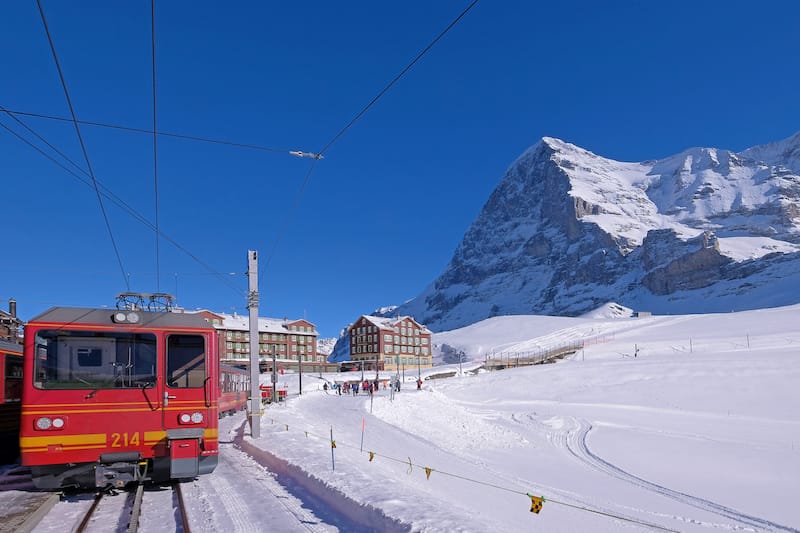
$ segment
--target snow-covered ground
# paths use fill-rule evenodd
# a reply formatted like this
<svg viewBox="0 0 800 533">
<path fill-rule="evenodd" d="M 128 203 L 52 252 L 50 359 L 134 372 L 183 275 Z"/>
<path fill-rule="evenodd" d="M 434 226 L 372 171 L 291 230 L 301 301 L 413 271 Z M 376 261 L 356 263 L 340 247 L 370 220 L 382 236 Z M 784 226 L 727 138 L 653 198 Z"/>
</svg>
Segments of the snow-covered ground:
<svg viewBox="0 0 800 533">
<path fill-rule="evenodd" d="M 361 378 L 360 372 L 322 376 L 303 374 L 303 396 L 297 396 L 298 376 L 284 375 L 292 395 L 287 403 L 265 407 L 259 439 L 253 439 L 242 414 L 221 421 L 221 464 L 214 473 L 184 485 L 192 509 L 193 531 L 388 531 L 463 532 L 772 531 L 800 531 L 800 411 L 800 306 L 725 314 L 636 318 L 581 318 L 517 317 L 497 318 L 433 338 L 465 353 L 464 374 L 445 379 L 426 379 L 421 390 L 415 388 L 416 368 L 408 369 L 399 394 L 383 388 L 372 398 L 365 394 L 340 396 L 322 389 L 324 381 Z M 583 339 L 587 347 L 555 364 L 473 373 L 487 355 L 562 344 Z M 149 518 L 143 510 L 142 531 L 175 529 L 174 523 L 159 517 L 157 504 Z M 529 494 L 545 498 L 540 514 L 532 514 Z M 39 531 L 56 531 L 52 515 Z M 169 517 L 169 500 L 158 505 Z M 442 374 L 441 366 L 422 375 Z"/>
<path fill-rule="evenodd" d="M 361 505 L 395 519 L 413 531 L 619 531 L 623 530 L 734 531 L 798 531 L 800 512 L 795 502 L 800 486 L 800 306 L 726 314 L 613 319 L 522 317 L 496 318 L 465 329 L 459 345 L 459 330 L 438 336 L 481 360 L 489 347 L 513 350 L 586 338 L 588 347 L 559 363 L 487 373 L 465 374 L 478 363 L 464 363 L 465 376 L 427 381 L 419 392 L 410 380 L 416 379 L 416 369 L 406 372 L 407 382 L 393 398 L 382 389 L 376 397 L 337 395 L 317 389 L 321 380 L 304 375 L 304 394 L 283 405 L 268 407 L 262 421 L 262 436 L 252 443 L 307 473 L 309 484 L 321 483 Z M 531 514 L 529 494 L 546 498 L 541 513 Z M 527 322 L 528 337 L 509 323 Z"/>
</svg>

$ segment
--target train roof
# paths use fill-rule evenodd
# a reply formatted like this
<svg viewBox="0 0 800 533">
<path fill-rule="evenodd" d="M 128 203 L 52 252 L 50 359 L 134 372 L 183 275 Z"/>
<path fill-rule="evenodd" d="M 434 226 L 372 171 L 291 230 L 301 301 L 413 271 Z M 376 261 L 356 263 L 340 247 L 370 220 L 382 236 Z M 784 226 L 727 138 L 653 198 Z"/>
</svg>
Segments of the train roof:
<svg viewBox="0 0 800 533">
<path fill-rule="evenodd" d="M 59 323 L 132 326 L 158 328 L 198 328 L 213 329 L 212 325 L 200 315 L 171 312 L 160 312 L 121 310 L 107 308 L 101 309 L 54 307 L 28 321 L 28 325 L 39 323 Z M 134 313 L 138 316 L 138 320 L 134 323 L 115 321 L 114 316 L 120 313 L 127 315 Z"/>
</svg>

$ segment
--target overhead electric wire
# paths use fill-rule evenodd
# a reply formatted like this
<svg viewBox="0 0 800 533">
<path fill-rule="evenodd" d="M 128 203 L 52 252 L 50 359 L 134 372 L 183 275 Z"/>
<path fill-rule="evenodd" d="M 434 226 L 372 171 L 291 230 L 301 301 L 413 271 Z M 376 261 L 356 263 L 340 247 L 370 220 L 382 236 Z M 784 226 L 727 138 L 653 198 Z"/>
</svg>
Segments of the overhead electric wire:
<svg viewBox="0 0 800 533">
<path fill-rule="evenodd" d="M 254 144 L 242 143 L 231 141 L 169 132 L 157 131 L 95 121 L 78 120 L 79 124 L 144 134 L 175 138 L 199 142 L 224 145 L 241 148 L 292 155 L 295 150 L 277 148 Z M 8 113 L 35 118 L 39 118 L 49 120 L 67 122 L 72 122 L 69 118 L 39 113 L 16 110 L 7 110 Z"/>
<path fill-rule="evenodd" d="M 165 240 L 171 244 L 205 269 L 212 275 L 216 276 L 225 284 L 242 296 L 246 296 L 246 292 L 232 283 L 222 274 L 196 256 L 168 235 L 159 230 L 159 235 Z M 7 131 L 87 186 L 92 188 L 93 184 L 79 175 L 32 142 L 1 122 L 0 126 Z M 98 180 L 97 183 L 104 192 L 101 193 L 133 218 L 155 232 L 155 225 L 115 194 Z M 83 174 L 89 177 L 89 173 L 30 127 L 0 105 L 0 111 L 5 112 L 37 138 Z"/>
<path fill-rule="evenodd" d="M 151 0 L 151 40 L 152 88 L 153 110 L 153 154 L 154 176 L 155 227 L 155 244 L 156 266 L 156 292 L 160 292 L 160 267 L 159 244 L 159 201 L 157 143 L 156 82 L 156 61 L 155 14 L 155 0 Z"/>
<path fill-rule="evenodd" d="M 259 271 L 262 272 L 266 269 L 277 247 L 285 234 L 289 222 L 291 217 L 288 214 L 283 220 L 281 227 L 279 229 L 275 240 L 270 251 L 262 265 L 259 266 Z M 318 158 L 315 158 L 307 172 L 293 203 L 289 211 L 290 215 L 298 208 L 306 186 L 315 167 L 319 160 Z"/>
<path fill-rule="evenodd" d="M 292 208 L 291 208 L 270 252 L 266 259 L 264 267 L 258 269 L 262 270 L 269 263 L 277 245 L 282 239 L 289 220 L 299 205 L 307 185 L 316 166 L 316 162 L 323 157 L 324 153 L 335 143 L 382 97 L 440 40 L 477 4 L 479 0 L 474 0 L 424 48 L 367 104 L 340 130 L 319 150 L 313 155 L 315 160 L 306 174 Z"/>
<path fill-rule="evenodd" d="M 353 119 L 334 136 L 322 149 L 317 152 L 321 156 L 351 127 L 397 82 L 446 34 L 477 4 L 479 0 L 473 0 L 447 27 L 443 30 L 398 74 L 365 106 L 355 115 Z"/>
<path fill-rule="evenodd" d="M 91 178 L 100 208 L 124 281 L 126 287 L 128 291 L 130 290 L 129 281 L 116 243 L 113 234 L 107 214 L 103 203 L 98 184 L 93 171 L 85 143 L 82 136 L 75 112 L 57 54 L 52 36 L 49 29 L 44 11 L 40 0 L 37 0 L 37 5 L 61 83 L 64 94 L 67 101 L 72 119 L 85 160 L 89 174 Z"/>
</svg>

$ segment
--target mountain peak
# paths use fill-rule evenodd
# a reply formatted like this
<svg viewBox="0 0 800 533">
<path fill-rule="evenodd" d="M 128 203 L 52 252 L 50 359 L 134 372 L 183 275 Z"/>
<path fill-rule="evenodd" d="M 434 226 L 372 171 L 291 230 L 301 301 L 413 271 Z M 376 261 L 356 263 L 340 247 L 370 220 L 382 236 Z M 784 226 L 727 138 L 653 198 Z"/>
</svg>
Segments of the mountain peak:
<svg viewBox="0 0 800 533">
<path fill-rule="evenodd" d="M 742 157 L 759 161 L 771 166 L 782 166 L 800 174 L 800 131 L 793 135 L 782 140 L 762 145 L 754 146 L 743 151 L 738 154 Z"/>
<path fill-rule="evenodd" d="M 787 169 L 800 168 L 800 135 L 737 154 L 724 149 L 695 147 L 659 161 L 618 162 L 557 138 L 545 137 L 525 151 L 509 168 L 462 239 L 445 271 L 418 296 L 394 311 L 416 317 L 434 329 L 449 329 L 497 315 L 518 314 L 579 315 L 612 300 L 634 309 L 639 307 L 656 312 L 709 312 L 743 305 L 737 297 L 750 294 L 763 306 L 796 303 L 797 291 L 770 290 L 769 276 L 800 283 L 800 178 Z"/>
</svg>

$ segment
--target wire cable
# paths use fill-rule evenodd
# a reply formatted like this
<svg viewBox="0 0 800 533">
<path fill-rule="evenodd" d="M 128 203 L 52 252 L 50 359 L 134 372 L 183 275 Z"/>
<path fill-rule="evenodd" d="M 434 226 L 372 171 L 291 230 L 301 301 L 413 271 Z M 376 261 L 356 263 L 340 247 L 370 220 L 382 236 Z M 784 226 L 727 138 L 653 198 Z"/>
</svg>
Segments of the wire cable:
<svg viewBox="0 0 800 533">
<path fill-rule="evenodd" d="M 154 135 L 207 143 L 224 145 L 241 148 L 292 155 L 294 150 L 276 148 L 253 144 L 242 143 L 225 140 L 169 132 L 157 131 L 95 121 L 78 120 L 78 124 L 118 130 L 150 135 Z M 69 118 L 52 115 L 16 110 L 7 110 L 8 113 L 35 118 L 57 121 L 68 122 L 72 122 Z"/>
<path fill-rule="evenodd" d="M 288 225 L 292 218 L 295 212 L 299 207 L 304 191 L 320 158 L 315 158 L 307 172 L 299 190 L 289 211 L 283 221 L 268 255 L 262 265 L 259 265 L 259 276 L 263 275 L 273 256 L 275 251 L 286 232 Z"/>
<path fill-rule="evenodd" d="M 110 224 L 102 199 L 98 185 L 90 161 L 85 143 L 83 139 L 74 109 L 56 51 L 53 39 L 49 29 L 43 8 L 40 0 L 37 0 L 37 4 L 47 38 L 59 76 L 64 94 L 68 104 L 72 119 L 81 148 L 85 159 L 88 171 L 93 183 L 94 188 L 100 208 L 124 281 L 126 287 L 129 292 L 130 289 L 129 282 Z"/>
<path fill-rule="evenodd" d="M 447 27 L 443 30 L 398 74 L 365 106 L 355 115 L 353 119 L 334 136 L 317 154 L 322 155 L 348 130 L 396 83 L 446 34 L 477 4 L 479 0 L 473 0 Z"/>
<path fill-rule="evenodd" d="M 318 161 L 323 158 L 324 153 L 336 142 L 382 97 L 440 40 L 475 6 L 479 0 L 473 0 L 466 8 L 421 51 L 417 54 L 415 58 L 407 65 L 367 104 L 340 130 L 319 150 L 314 154 L 310 154 L 314 160 L 302 183 L 293 205 L 280 229 L 270 252 L 267 256 L 263 269 L 269 264 L 278 244 L 282 240 L 289 221 L 293 216 L 302 199 L 304 192 Z M 258 270 L 262 272 L 262 266 Z"/>
<path fill-rule="evenodd" d="M 370 456 L 370 461 L 375 457 L 380 457 L 407 466 L 411 469 L 415 467 L 419 468 L 457 479 L 500 490 L 529 497 L 532 496 L 529 492 L 488 482 L 462 475 L 451 473 L 413 462 L 410 457 L 405 460 L 370 450 L 364 450 L 360 447 L 337 439 L 333 440 L 329 436 L 301 429 L 306 437 L 312 436 L 326 442 L 330 442 L 333 447 L 345 447 Z M 565 506 L 579 510 L 605 516 L 627 522 L 633 523 L 668 532 L 678 533 L 676 530 L 653 523 L 592 508 L 564 502 L 547 497 L 543 497 L 546 502 Z M 289 431 L 289 424 L 270 417 L 272 424 L 276 422 L 285 427 L 285 431 Z M 448 455 L 459 457 L 449 453 Z"/>
<path fill-rule="evenodd" d="M 159 231 L 160 236 L 205 269 L 241 296 L 246 296 L 246 292 L 232 283 L 225 275 L 219 272 L 192 253 L 171 237 L 163 232 Z M 101 194 L 126 212 L 133 218 L 155 232 L 154 224 L 106 187 L 98 179 L 97 183 L 102 190 Z M 93 183 L 85 179 L 8 126 L 0 122 L 0 126 L 14 136 L 87 186 L 93 188 Z M 52 150 L 83 174 L 89 177 L 89 173 L 28 126 L 17 117 L 0 106 L 0 110 L 5 112 L 29 131 Z"/>
<path fill-rule="evenodd" d="M 159 201 L 157 143 L 157 133 L 156 80 L 156 50 L 155 15 L 155 0 L 151 0 L 151 39 L 152 89 L 153 111 L 153 156 L 155 219 L 155 244 L 156 266 L 156 292 L 160 292 L 160 266 L 159 243 Z"/>
</svg>

